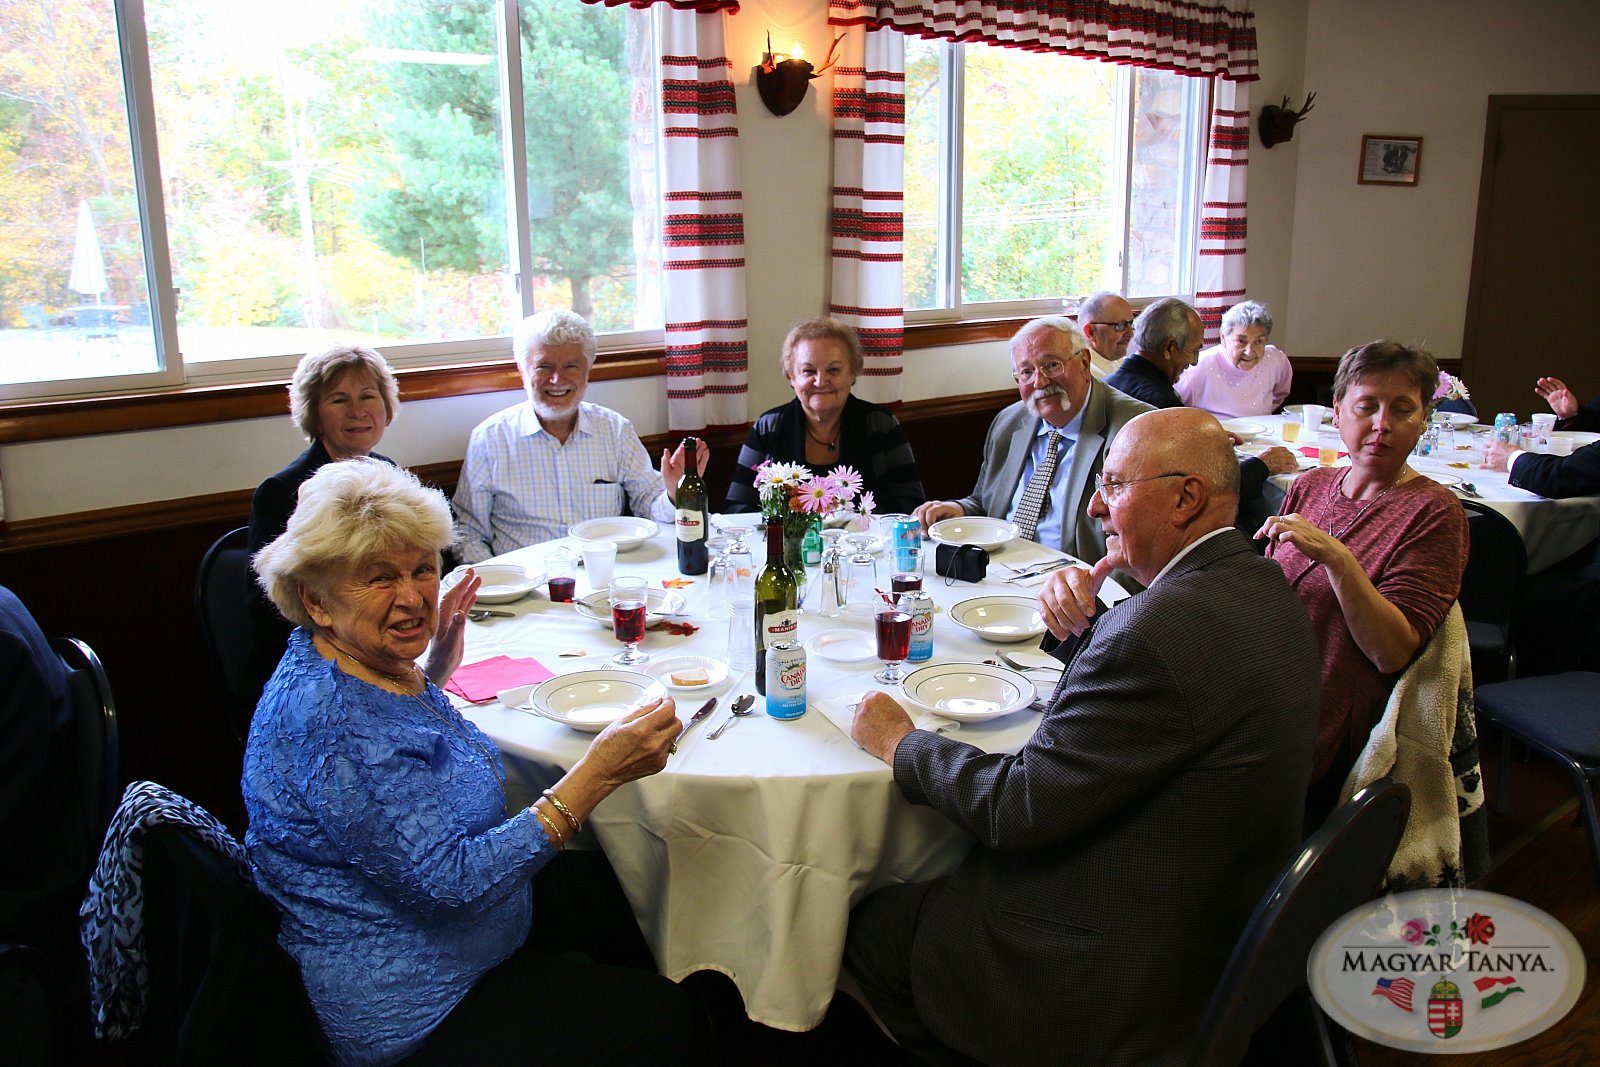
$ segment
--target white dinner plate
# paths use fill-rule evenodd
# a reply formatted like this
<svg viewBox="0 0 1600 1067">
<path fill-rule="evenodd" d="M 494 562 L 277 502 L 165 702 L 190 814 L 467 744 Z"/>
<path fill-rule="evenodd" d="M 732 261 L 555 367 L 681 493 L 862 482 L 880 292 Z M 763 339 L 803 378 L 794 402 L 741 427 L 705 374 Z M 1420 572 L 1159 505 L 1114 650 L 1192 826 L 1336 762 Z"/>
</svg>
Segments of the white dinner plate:
<svg viewBox="0 0 1600 1067">
<path fill-rule="evenodd" d="M 983 722 L 1013 713 L 1027 707 L 1034 701 L 1036 694 L 1033 684 L 1022 674 L 1009 668 L 971 663 L 948 663 L 925 666 L 908 674 L 902 684 L 903 693 L 911 702 L 952 720 L 968 723 Z"/>
<path fill-rule="evenodd" d="M 1264 424 L 1241 418 L 1220 420 L 1223 428 L 1236 436 L 1243 442 L 1248 442 L 1260 435 L 1267 433 L 1267 428 Z"/>
<path fill-rule="evenodd" d="M 1460 428 L 1476 424 L 1477 416 L 1464 412 L 1440 411 L 1434 413 L 1433 418 L 1449 422 L 1454 428 Z"/>
<path fill-rule="evenodd" d="M 1421 471 L 1420 473 L 1429 478 L 1446 487 L 1452 487 L 1462 485 L 1464 480 L 1461 477 L 1451 474 L 1429 471 Z"/>
<path fill-rule="evenodd" d="M 578 614 L 609 627 L 613 625 L 610 603 L 609 590 L 599 590 L 573 602 Z M 646 600 L 647 618 L 654 619 L 665 613 L 674 613 L 682 610 L 686 603 L 680 594 L 660 588 L 652 587 L 646 589 Z"/>
<path fill-rule="evenodd" d="M 1572 440 L 1574 448 L 1584 447 L 1600 440 L 1600 433 L 1581 431 L 1557 430 L 1552 433 L 1553 437 Z"/>
<path fill-rule="evenodd" d="M 607 540 L 615 542 L 619 552 L 626 552 L 656 536 L 660 528 L 653 520 L 637 517 L 624 516 L 594 519 L 572 525 L 568 531 L 570 536 L 581 541 Z"/>
<path fill-rule="evenodd" d="M 977 516 L 949 518 L 933 524 L 929 529 L 929 536 L 936 541 L 960 545 L 965 544 L 975 545 L 988 551 L 995 551 L 1003 547 L 1016 536 L 1015 527 L 1010 523 L 999 519 Z"/>
<path fill-rule="evenodd" d="M 876 659 L 876 648 L 874 636 L 860 630 L 844 629 L 832 629 L 815 634 L 804 643 L 804 648 L 810 653 L 833 662 L 854 663 Z"/>
<path fill-rule="evenodd" d="M 1283 409 L 1283 413 L 1287 416 L 1293 416 L 1296 420 L 1300 420 L 1303 412 L 1304 405 L 1296 404 L 1288 405 Z M 1323 412 L 1323 422 L 1331 421 L 1332 417 L 1332 408 L 1324 405 Z"/>
<path fill-rule="evenodd" d="M 950 609 L 949 616 L 952 621 L 982 638 L 995 643 L 1016 643 L 1039 637 L 1046 629 L 1036 598 L 1011 595 L 992 595 L 979 597 L 960 602 Z"/>
<path fill-rule="evenodd" d="M 575 672 L 546 680 L 535 688 L 528 701 L 532 711 L 581 732 L 596 733 L 644 702 L 665 695 L 662 685 L 650 676 L 626 670 L 603 669 Z"/>
<path fill-rule="evenodd" d="M 535 590 L 545 579 L 542 571 L 530 572 L 527 568 L 508 564 L 483 563 L 472 567 L 483 581 L 475 599 L 478 603 L 493 604 L 513 602 L 522 598 Z M 464 577 L 467 567 L 462 565 L 451 571 L 441 584 L 442 591 L 447 591 L 455 586 Z"/>
<path fill-rule="evenodd" d="M 644 671 L 668 689 L 676 691 L 689 692 L 704 690 L 717 686 L 729 676 L 726 663 L 703 656 L 686 655 L 657 660 L 646 667 Z M 706 673 L 707 679 L 704 683 L 686 685 L 674 683 L 671 677 L 672 673 L 698 669 Z"/>
</svg>

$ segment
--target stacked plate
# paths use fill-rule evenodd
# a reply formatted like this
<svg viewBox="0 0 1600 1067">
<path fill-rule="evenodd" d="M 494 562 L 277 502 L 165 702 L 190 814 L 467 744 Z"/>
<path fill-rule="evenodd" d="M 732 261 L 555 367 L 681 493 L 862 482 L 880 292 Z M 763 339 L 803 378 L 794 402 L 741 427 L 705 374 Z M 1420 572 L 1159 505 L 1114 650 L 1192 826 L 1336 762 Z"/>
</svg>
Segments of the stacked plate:
<svg viewBox="0 0 1600 1067">
<path fill-rule="evenodd" d="M 959 545 L 971 544 L 989 551 L 997 551 L 1017 535 L 1015 528 L 1011 523 L 998 519 L 979 516 L 964 516 L 935 522 L 929 529 L 929 535 L 934 541 Z"/>
<path fill-rule="evenodd" d="M 520 599 L 536 589 L 544 580 L 543 572 L 530 572 L 525 568 L 515 565 L 484 563 L 471 567 L 483 581 L 476 598 L 476 602 L 489 604 L 506 603 Z M 461 566 L 451 571 L 442 582 L 442 590 L 447 591 L 464 578 L 467 567 Z"/>
<path fill-rule="evenodd" d="M 581 541 L 607 540 L 616 543 L 619 552 L 626 552 L 656 536 L 660 528 L 653 520 L 637 517 L 624 516 L 594 519 L 572 525 L 568 531 L 570 536 Z"/>
<path fill-rule="evenodd" d="M 1031 705 L 1036 697 L 1035 686 L 1020 673 L 1007 668 L 980 664 L 947 663 L 930 665 L 908 673 L 902 684 L 903 694 L 914 704 L 952 720 L 967 723 L 984 722 L 1017 712 Z"/>
<path fill-rule="evenodd" d="M 952 621 L 987 641 L 998 643 L 1017 643 L 1041 636 L 1046 628 L 1036 598 L 1023 596 L 992 595 L 962 601 L 950 609 L 949 617 Z"/>
<path fill-rule="evenodd" d="M 533 690 L 526 707 L 545 717 L 584 733 L 597 733 L 641 704 L 665 695 L 662 685 L 651 676 L 626 670 L 604 669 L 575 672 L 548 679 Z"/>
</svg>

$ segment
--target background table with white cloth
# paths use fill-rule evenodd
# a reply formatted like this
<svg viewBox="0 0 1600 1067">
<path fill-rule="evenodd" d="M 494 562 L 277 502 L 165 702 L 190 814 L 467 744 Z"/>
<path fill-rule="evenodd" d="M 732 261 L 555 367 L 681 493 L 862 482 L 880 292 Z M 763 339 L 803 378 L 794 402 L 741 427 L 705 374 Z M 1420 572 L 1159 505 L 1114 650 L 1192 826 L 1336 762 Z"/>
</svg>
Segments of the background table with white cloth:
<svg viewBox="0 0 1600 1067">
<path fill-rule="evenodd" d="M 1482 502 L 1506 516 L 1522 535 L 1527 551 L 1529 574 L 1544 570 L 1600 536 L 1600 497 L 1581 497 L 1553 500 L 1510 485 L 1507 472 L 1479 469 L 1476 458 L 1482 455 L 1466 447 L 1469 430 L 1456 430 L 1455 447 L 1426 457 L 1412 456 L 1408 461 L 1413 470 L 1445 480 L 1472 484 Z M 1300 439 L 1286 443 L 1281 436 L 1284 415 L 1254 416 L 1229 421 L 1257 423 L 1267 432 L 1244 446 L 1244 452 L 1258 452 L 1269 445 L 1283 445 L 1293 451 L 1317 447 L 1316 435 L 1302 431 Z M 1276 509 L 1296 475 L 1286 474 L 1273 477 L 1267 493 L 1277 492 L 1268 501 Z M 1316 466 L 1315 459 L 1303 459 L 1303 467 Z M 1331 422 L 1322 423 L 1325 432 L 1332 432 Z M 1349 460 L 1341 457 L 1339 464 L 1348 466 Z"/>
<path fill-rule="evenodd" d="M 738 721 L 716 741 L 707 736 L 738 692 L 754 692 L 754 679 L 737 672 L 700 692 L 674 692 L 684 720 L 712 694 L 720 697 L 717 712 L 688 735 L 662 773 L 618 789 L 597 808 L 588 822 L 611 860 L 664 975 L 675 980 L 702 968 L 724 972 L 740 987 L 750 1019 L 795 1032 L 819 1025 L 835 991 L 850 908 L 873 888 L 951 873 L 974 841 L 932 809 L 911 805 L 898 793 L 889 767 L 862 751 L 818 709 L 825 700 L 842 721 L 844 705 L 881 686 L 870 677 L 880 662 L 839 663 L 808 655 L 808 714 L 788 722 L 769 718 L 758 695 L 755 714 Z M 621 647 L 607 627 L 577 615 L 572 605 L 551 603 L 543 591 L 503 607 L 516 617 L 468 624 L 466 663 L 497 655 L 532 656 L 558 674 L 603 667 Z M 499 745 L 508 765 L 510 804 L 526 805 L 579 758 L 592 738 L 548 719 L 492 701 L 463 710 Z M 964 599 L 998 592 L 1033 597 L 1043 577 L 1021 586 L 1000 583 L 1002 566 L 1058 555 L 1030 542 L 1014 541 L 993 555 L 989 582 L 949 586 L 930 572 L 923 583 L 941 609 L 934 620 L 934 662 L 988 660 L 1000 649 L 1035 649 L 1038 643 L 991 645 L 950 621 L 948 609 Z M 728 621 L 709 618 L 704 576 L 682 590 L 698 632 L 686 638 L 651 629 L 640 647 L 658 661 L 678 655 L 725 656 Z M 989 751 L 1015 751 L 1033 734 L 1040 713 L 1026 710 L 983 724 L 960 724 L 953 735 Z M 665 533 L 617 557 L 615 573 L 660 580 L 678 577 L 674 541 Z M 872 620 L 866 613 L 830 619 L 802 611 L 799 639 L 840 627 L 872 634 Z M 555 541 L 496 557 L 536 569 Z M 1047 696 L 1059 675 L 1033 671 L 1027 676 Z M 765 554 L 758 535 L 749 537 L 758 568 Z M 879 555 L 881 587 L 889 587 L 889 560 Z M 562 659 L 557 653 L 581 649 L 586 656 Z M 577 595 L 591 591 L 581 576 Z"/>
</svg>

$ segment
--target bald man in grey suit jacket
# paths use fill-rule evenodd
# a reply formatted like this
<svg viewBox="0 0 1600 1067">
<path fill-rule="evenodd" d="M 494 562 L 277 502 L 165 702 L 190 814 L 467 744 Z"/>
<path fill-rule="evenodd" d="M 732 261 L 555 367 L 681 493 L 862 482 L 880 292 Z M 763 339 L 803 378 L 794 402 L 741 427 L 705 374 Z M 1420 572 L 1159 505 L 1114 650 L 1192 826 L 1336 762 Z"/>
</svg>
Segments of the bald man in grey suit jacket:
<svg viewBox="0 0 1600 1067">
<path fill-rule="evenodd" d="M 1101 559 L 1106 546 L 1097 525 L 1086 517 L 1094 476 L 1100 471 L 1107 447 L 1124 424 L 1151 407 L 1104 385 L 1090 374 L 1090 346 L 1075 322 L 1063 316 L 1048 316 L 1027 322 L 1010 341 L 1011 361 L 1022 399 L 999 412 L 987 433 L 982 466 L 973 493 L 957 501 L 927 501 L 913 512 L 926 528 L 943 519 L 965 515 L 983 515 L 1011 520 L 1021 488 L 1043 456 L 1043 438 L 1051 429 L 1063 431 L 1072 442 L 1070 452 L 1064 452 L 1051 480 L 1050 509 L 1038 524 L 1038 541 L 1092 563 Z"/>
<path fill-rule="evenodd" d="M 887 888 L 861 902 L 853 916 L 844 960 L 875 1010 L 910 1053 L 928 1063 L 1181 1065 L 1237 935 L 1272 878 L 1297 846 L 1320 701 L 1320 658 L 1306 612 L 1277 569 L 1259 558 L 1233 525 L 1239 472 L 1227 436 L 1211 415 L 1191 408 L 1139 415 L 1117 436 L 1105 460 L 1105 485 L 1089 506 L 1107 535 L 1107 555 L 1092 571 L 1080 568 L 1051 579 L 1039 597 L 1067 670 L 1033 737 L 1015 755 L 991 754 L 956 739 L 917 730 L 889 696 L 869 693 L 852 724 L 857 744 L 888 762 L 906 799 L 934 807 L 978 840 L 960 868 L 947 879 Z M 1096 618 L 1095 592 L 1114 567 L 1149 587 Z"/>
</svg>

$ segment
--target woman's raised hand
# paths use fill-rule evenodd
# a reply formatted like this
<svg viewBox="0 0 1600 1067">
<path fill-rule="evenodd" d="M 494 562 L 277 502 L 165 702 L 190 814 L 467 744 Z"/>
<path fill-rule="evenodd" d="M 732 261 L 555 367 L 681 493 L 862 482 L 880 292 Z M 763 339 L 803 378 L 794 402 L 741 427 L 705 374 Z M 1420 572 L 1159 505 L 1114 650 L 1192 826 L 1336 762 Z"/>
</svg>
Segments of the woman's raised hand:
<svg viewBox="0 0 1600 1067">
<path fill-rule="evenodd" d="M 437 628 L 429 652 L 425 671 L 435 685 L 443 686 L 459 666 L 463 657 L 467 612 L 473 605 L 483 579 L 470 568 L 464 577 L 440 599 Z"/>
</svg>

